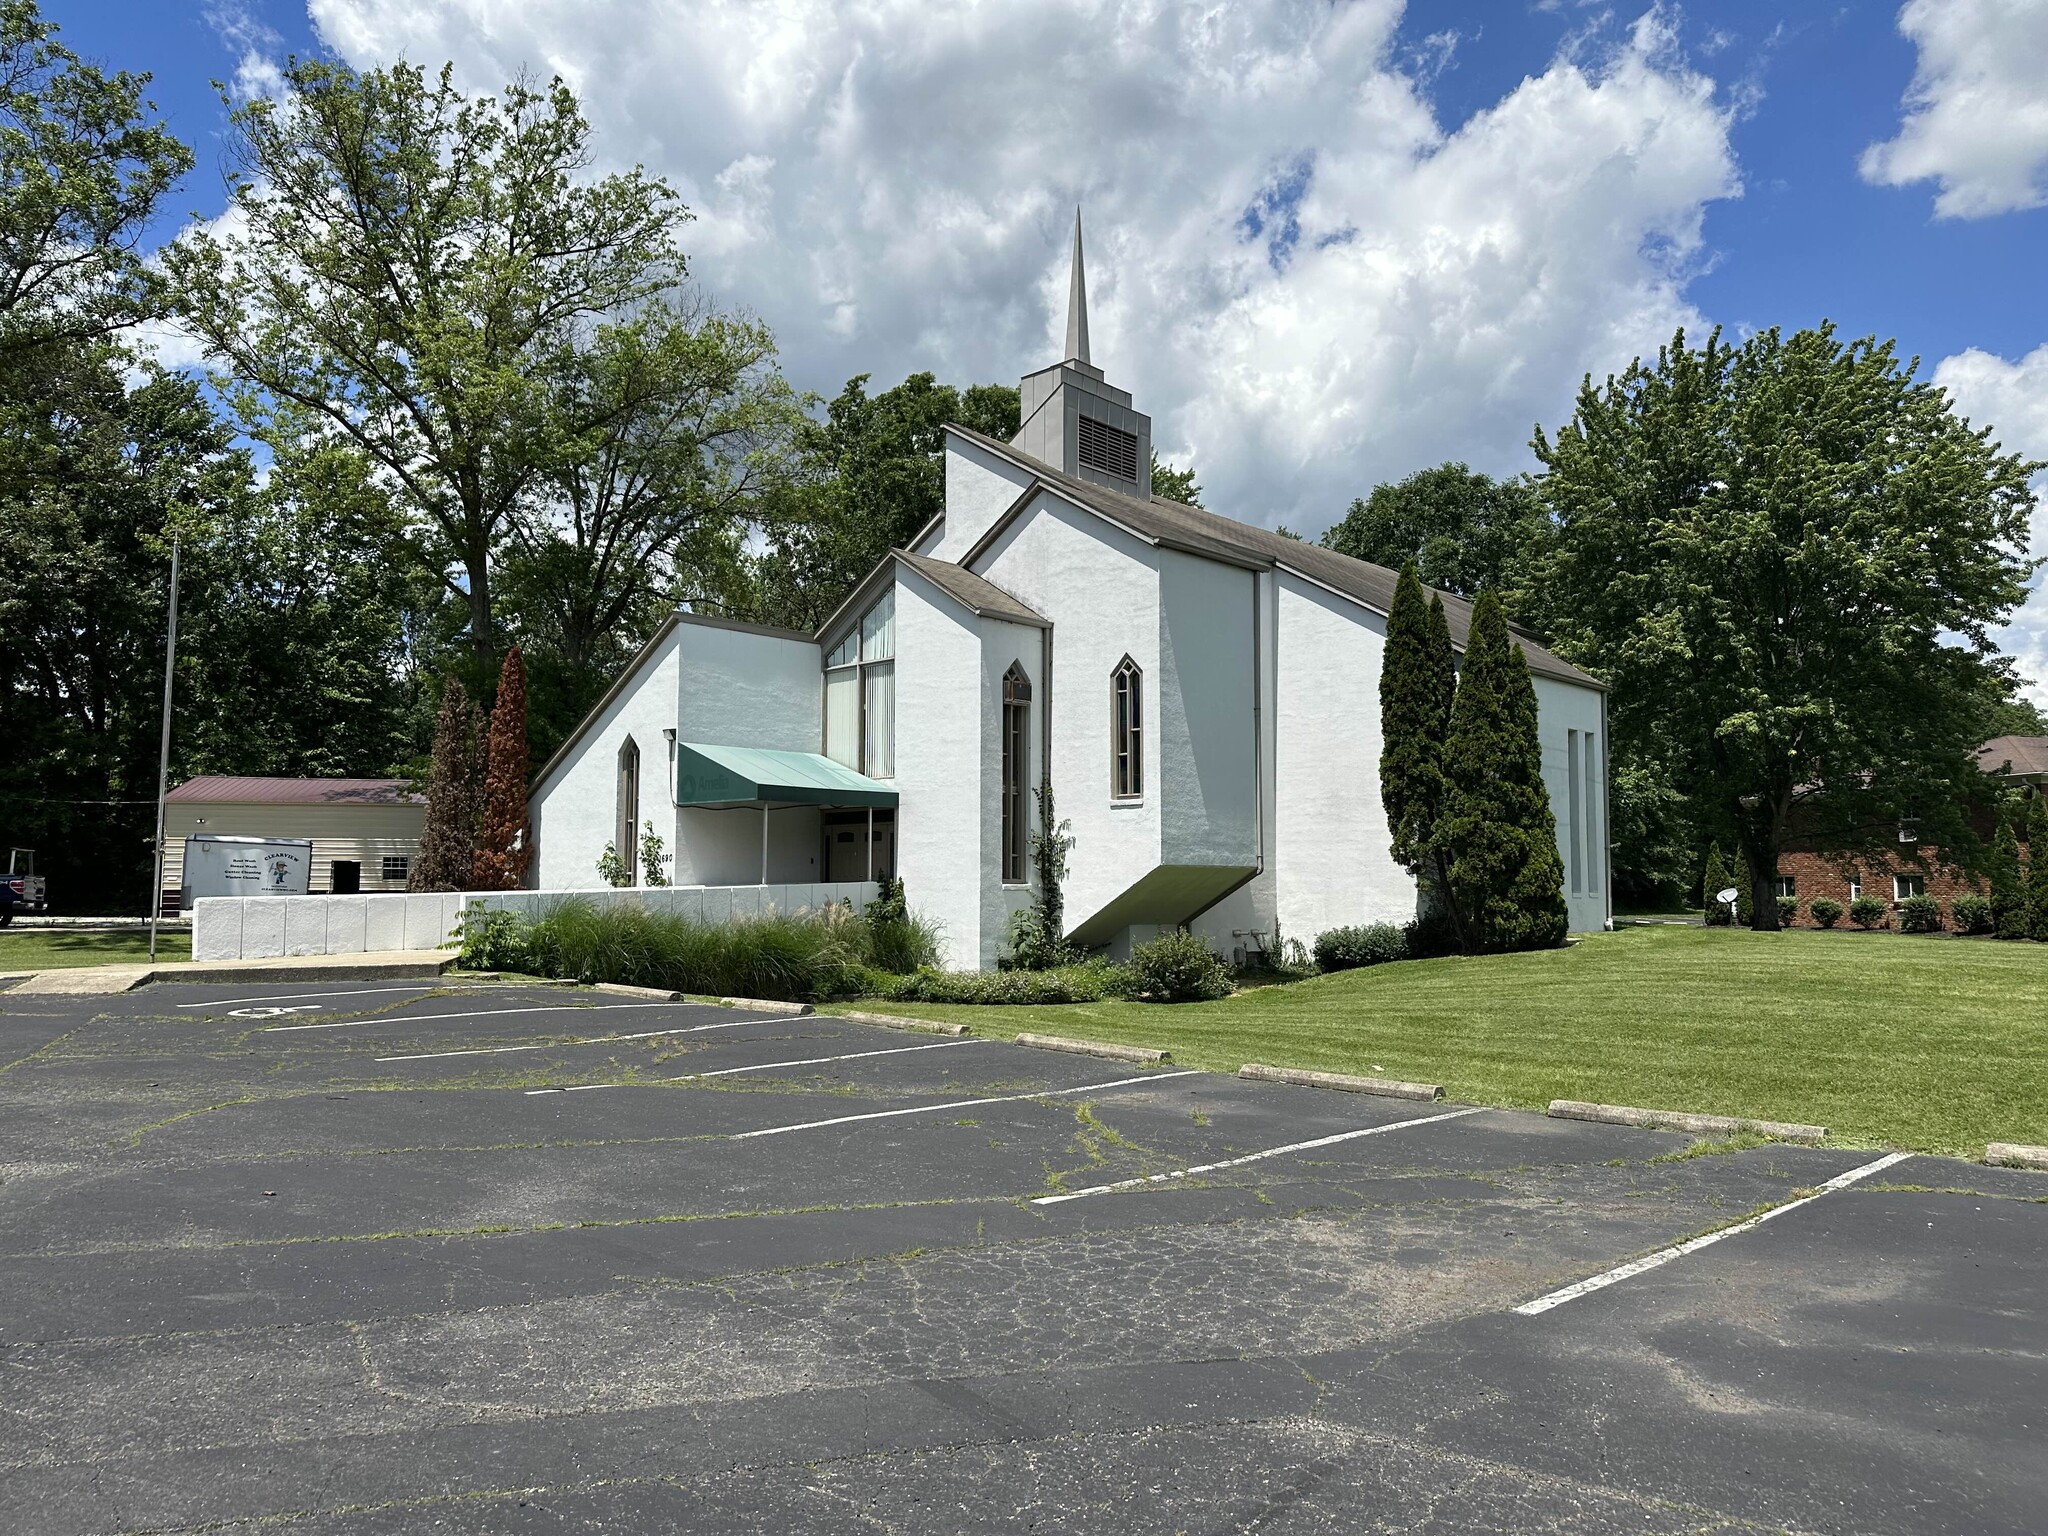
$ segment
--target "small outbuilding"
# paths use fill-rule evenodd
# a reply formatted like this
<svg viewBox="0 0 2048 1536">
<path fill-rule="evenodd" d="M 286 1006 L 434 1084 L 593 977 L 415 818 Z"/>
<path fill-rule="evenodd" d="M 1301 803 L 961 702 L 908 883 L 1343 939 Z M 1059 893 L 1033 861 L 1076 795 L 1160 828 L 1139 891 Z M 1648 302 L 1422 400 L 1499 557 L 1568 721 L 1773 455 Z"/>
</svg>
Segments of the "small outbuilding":
<svg viewBox="0 0 2048 1536">
<path fill-rule="evenodd" d="M 193 835 L 303 839 L 313 843 L 308 888 L 315 895 L 403 891 L 419 849 L 426 811 L 425 799 L 401 779 L 329 779 L 206 775 L 190 779 L 169 792 L 166 803 L 166 842 L 162 900 L 166 913 L 190 906 L 183 894 L 184 840 Z"/>
</svg>

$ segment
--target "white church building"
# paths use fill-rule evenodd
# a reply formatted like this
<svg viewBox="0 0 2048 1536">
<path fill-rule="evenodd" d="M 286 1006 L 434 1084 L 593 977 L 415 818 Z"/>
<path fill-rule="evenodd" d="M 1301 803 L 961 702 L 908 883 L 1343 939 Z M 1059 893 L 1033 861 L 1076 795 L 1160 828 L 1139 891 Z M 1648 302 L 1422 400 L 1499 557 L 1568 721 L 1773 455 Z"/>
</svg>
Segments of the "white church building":
<svg viewBox="0 0 2048 1536">
<path fill-rule="evenodd" d="M 597 861 L 609 842 L 627 857 L 650 821 L 673 855 L 672 885 L 797 886 L 901 875 L 912 907 L 941 924 L 950 967 L 991 967 L 1004 948 L 1012 915 L 1032 901 L 1036 786 L 1049 781 L 1072 840 L 1064 896 L 1070 937 L 1117 955 L 1161 929 L 1184 924 L 1225 955 L 1345 925 L 1412 918 L 1416 884 L 1392 859 L 1376 776 L 1382 743 L 1378 690 L 1395 572 L 1151 493 L 1151 421 L 1091 363 L 1078 220 L 1065 359 L 1022 380 L 1022 428 L 1010 443 L 947 428 L 944 512 L 878 566 L 814 635 L 677 612 L 654 636 L 540 774 L 532 794 L 533 884 L 543 890 L 603 888 Z M 1610 920 L 1605 695 L 1596 680 L 1517 635 L 1530 666 L 1573 931 L 1598 930 Z M 1462 651 L 1471 606 L 1444 594 L 1454 646 Z"/>
</svg>

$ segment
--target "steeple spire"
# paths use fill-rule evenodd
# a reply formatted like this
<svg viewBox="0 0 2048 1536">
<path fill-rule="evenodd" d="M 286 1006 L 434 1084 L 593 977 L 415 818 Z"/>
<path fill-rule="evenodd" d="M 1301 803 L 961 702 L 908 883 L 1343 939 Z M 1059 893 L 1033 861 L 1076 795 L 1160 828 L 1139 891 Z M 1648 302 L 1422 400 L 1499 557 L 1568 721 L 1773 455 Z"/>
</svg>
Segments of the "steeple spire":
<svg viewBox="0 0 2048 1536">
<path fill-rule="evenodd" d="M 1080 210 L 1077 205 L 1074 226 L 1066 343 L 1066 359 L 1086 364 L 1090 363 L 1085 281 Z"/>
</svg>

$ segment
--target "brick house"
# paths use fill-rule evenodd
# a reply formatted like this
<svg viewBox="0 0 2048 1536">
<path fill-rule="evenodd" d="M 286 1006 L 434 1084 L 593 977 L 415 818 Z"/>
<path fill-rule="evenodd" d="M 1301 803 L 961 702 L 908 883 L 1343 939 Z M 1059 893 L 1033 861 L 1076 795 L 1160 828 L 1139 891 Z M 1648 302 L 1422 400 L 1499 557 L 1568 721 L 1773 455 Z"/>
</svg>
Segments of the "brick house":
<svg viewBox="0 0 2048 1536">
<path fill-rule="evenodd" d="M 1789 850 L 1780 855 L 1777 894 L 1797 897 L 1800 907 L 1793 926 L 1814 927 L 1808 906 L 1814 897 L 1830 896 L 1846 907 L 1864 894 L 1884 899 L 1895 913 L 1900 902 L 1913 895 L 1930 895 L 1943 903 L 1946 918 L 1948 903 L 1958 894 L 1987 892 L 1984 882 L 1941 866 L 1938 847 L 1918 842 L 1910 821 L 1899 827 L 1897 856 L 1825 854 L 1808 850 Z M 2048 792 L 2048 736 L 2002 736 L 1986 743 L 1977 752 L 1981 770 L 1998 778 L 2004 787 L 2019 788 L 2031 795 Z M 1988 840 L 1996 828 L 1988 823 L 1977 829 Z M 2024 819 L 2019 828 L 2024 843 Z"/>
</svg>

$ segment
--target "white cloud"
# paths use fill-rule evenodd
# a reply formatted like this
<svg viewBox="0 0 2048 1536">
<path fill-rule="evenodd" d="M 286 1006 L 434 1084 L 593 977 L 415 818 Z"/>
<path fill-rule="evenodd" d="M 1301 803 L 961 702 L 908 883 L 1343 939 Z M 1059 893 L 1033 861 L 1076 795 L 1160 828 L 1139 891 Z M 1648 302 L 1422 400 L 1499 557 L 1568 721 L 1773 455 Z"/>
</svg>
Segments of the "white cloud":
<svg viewBox="0 0 2048 1536">
<path fill-rule="evenodd" d="M 1011 378 L 1055 359 L 1063 332 L 1066 235 L 1074 203 L 1086 206 L 1094 359 L 1154 417 L 1162 452 L 1196 462 L 1213 507 L 1248 519 L 1319 530 L 1372 483 L 1454 455 L 1495 471 L 1523 467 L 1531 422 L 1561 419 L 1582 372 L 1615 370 L 1696 318 L 1682 291 L 1698 261 L 1704 205 L 1739 192 L 1725 106 L 1676 53 L 1669 25 L 1654 11 L 1624 34 L 1585 34 L 1488 110 L 1451 129 L 1437 122 L 1426 81 L 1449 47 L 1411 51 L 1397 39 L 1399 0 L 1255 0 L 1204 9 L 1152 0 L 1047 0 L 1031 5 L 943 7 L 916 0 L 667 0 L 310 0 L 322 38 L 357 66 L 452 59 L 469 89 L 492 89 L 520 73 L 559 73 L 579 91 L 609 162 L 642 161 L 674 182 L 698 216 L 687 236 L 700 282 L 772 323 L 798 381 L 830 392 L 855 371 L 888 385 L 918 367 L 959 382 Z"/>
<path fill-rule="evenodd" d="M 1989 425 L 2005 450 L 2035 461 L 2048 461 L 2048 343 L 2015 362 L 1974 348 L 1941 360 L 1932 380 L 1948 391 L 1957 408 L 1977 426 Z M 2036 703 L 2048 708 L 2048 589 L 2038 579 L 2032 596 L 2007 627 L 2003 648 L 2018 659 L 2021 671 L 2031 682 L 2030 694 Z M 2048 558 L 2048 470 L 2035 476 L 2031 485 L 2044 504 L 2033 519 L 2030 553 L 2036 558 Z"/>
<path fill-rule="evenodd" d="M 1859 165 L 1866 181 L 1897 186 L 1933 179 L 1941 186 L 1934 205 L 1938 216 L 1971 218 L 2048 204 L 2048 4 L 2040 0 L 1909 0 L 1897 17 L 1900 31 L 1918 46 L 1918 60 L 1897 138 L 1867 148 Z"/>
</svg>

